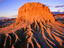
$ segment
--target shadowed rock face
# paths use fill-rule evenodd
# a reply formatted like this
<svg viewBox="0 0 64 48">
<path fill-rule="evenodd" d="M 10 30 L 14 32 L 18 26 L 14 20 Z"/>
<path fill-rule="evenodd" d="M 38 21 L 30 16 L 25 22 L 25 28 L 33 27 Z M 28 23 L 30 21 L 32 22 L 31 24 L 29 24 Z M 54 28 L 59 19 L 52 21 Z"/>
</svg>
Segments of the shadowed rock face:
<svg viewBox="0 0 64 48">
<path fill-rule="evenodd" d="M 54 18 L 52 13 L 50 11 L 48 7 L 40 3 L 32 2 L 34 3 L 27 3 L 23 5 L 23 6 L 19 8 L 18 15 L 18 16 L 15 23 L 7 27 L 0 29 L 0 31 L 1 29 L 0 34 L 4 34 L 6 37 L 4 43 L 2 43 L 4 47 L 8 47 L 7 46 L 8 41 L 7 43 L 8 38 L 10 38 L 9 41 L 10 43 L 8 44 L 12 44 L 9 46 L 12 48 L 17 48 L 15 47 L 19 48 L 17 47 L 22 48 L 22 47 L 27 48 L 32 48 L 30 47 L 35 48 L 50 48 L 48 47 L 52 48 L 56 48 L 64 46 L 63 45 L 64 39 L 63 41 L 64 37 L 64 32 L 63 27 L 64 29 L 64 24 L 59 23 L 55 21 L 55 18 Z M 13 41 L 14 39 L 13 44 L 11 40 L 13 39 Z M 25 45 L 25 46 L 22 45 L 26 44 Z M 14 35 L 9 35 L 12 34 Z"/>
</svg>

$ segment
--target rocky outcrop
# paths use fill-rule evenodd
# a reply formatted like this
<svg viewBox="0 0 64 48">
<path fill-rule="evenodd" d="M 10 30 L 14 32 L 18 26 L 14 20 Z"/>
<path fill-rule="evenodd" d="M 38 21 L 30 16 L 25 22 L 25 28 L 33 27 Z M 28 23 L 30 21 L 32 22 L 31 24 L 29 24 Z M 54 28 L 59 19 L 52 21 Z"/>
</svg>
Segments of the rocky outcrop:
<svg viewBox="0 0 64 48">
<path fill-rule="evenodd" d="M 24 36 L 24 40 L 25 40 L 24 43 L 26 43 L 26 48 L 32 47 L 33 48 L 46 48 L 50 47 L 51 48 L 55 48 L 56 46 L 56 48 L 64 46 L 63 45 L 64 39 L 63 41 L 64 37 L 64 32 L 63 27 L 64 29 L 64 24 L 59 23 L 55 21 L 55 18 L 54 18 L 52 13 L 50 11 L 48 7 L 40 3 L 32 2 L 34 3 L 27 3 L 23 5 L 23 6 L 19 8 L 18 15 L 18 16 L 15 23 L 7 27 L 0 29 L 0 34 L 4 33 L 6 36 L 7 37 L 11 38 L 10 39 L 10 43 L 11 43 L 11 39 L 12 39 L 11 35 L 8 33 L 13 33 L 14 34 L 16 38 L 14 43 L 13 43 L 11 47 L 12 47 L 12 48 L 16 46 L 14 45 L 19 45 L 15 43 L 18 43 L 18 39 L 20 42 L 23 41 L 23 39 L 20 37 Z M 5 38 L 5 42 L 2 44 L 6 44 L 4 45 L 6 46 L 7 41 L 6 43 L 7 38 Z M 18 35 L 18 33 L 21 34 L 23 35 Z M 23 31 L 18 31 L 21 30 Z"/>
</svg>

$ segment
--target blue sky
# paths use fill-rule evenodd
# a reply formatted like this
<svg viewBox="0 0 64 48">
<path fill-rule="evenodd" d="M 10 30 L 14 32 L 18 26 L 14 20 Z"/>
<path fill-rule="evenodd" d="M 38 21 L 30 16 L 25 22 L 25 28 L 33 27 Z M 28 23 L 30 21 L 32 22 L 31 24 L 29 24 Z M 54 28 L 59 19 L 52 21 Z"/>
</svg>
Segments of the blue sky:
<svg viewBox="0 0 64 48">
<path fill-rule="evenodd" d="M 56 13 L 57 11 L 64 12 L 64 0 L 0 0 L 0 17 L 16 17 L 18 15 L 18 11 L 19 7 L 21 7 L 24 3 L 31 2 L 39 2 L 46 5 L 46 6 L 50 6 L 49 7 L 52 13 L 53 12 L 55 11 Z"/>
</svg>

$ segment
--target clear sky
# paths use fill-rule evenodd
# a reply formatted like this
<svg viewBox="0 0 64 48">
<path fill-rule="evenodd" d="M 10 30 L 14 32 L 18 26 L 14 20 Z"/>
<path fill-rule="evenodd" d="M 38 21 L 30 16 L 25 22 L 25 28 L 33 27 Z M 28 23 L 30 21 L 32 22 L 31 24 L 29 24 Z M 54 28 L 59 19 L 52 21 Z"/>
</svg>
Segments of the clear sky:
<svg viewBox="0 0 64 48">
<path fill-rule="evenodd" d="M 61 11 L 59 12 L 64 12 L 64 0 L 0 0 L 0 17 L 16 17 L 18 15 L 18 11 L 19 7 L 21 7 L 24 3 L 31 2 L 39 2 L 46 5 L 47 7 L 48 5 L 51 11 L 52 12 L 56 11 L 55 12 Z"/>
</svg>

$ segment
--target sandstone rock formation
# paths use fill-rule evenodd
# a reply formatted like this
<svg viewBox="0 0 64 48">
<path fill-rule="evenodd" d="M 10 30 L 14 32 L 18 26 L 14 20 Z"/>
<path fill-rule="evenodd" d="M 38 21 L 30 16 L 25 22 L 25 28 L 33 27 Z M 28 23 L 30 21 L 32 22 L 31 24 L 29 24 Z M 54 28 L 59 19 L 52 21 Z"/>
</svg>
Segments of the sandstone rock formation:
<svg viewBox="0 0 64 48">
<path fill-rule="evenodd" d="M 59 43 L 60 46 L 64 45 L 62 44 L 64 41 L 64 40 L 60 38 L 60 37 L 64 38 L 64 29 L 63 31 L 64 24 L 59 23 L 55 21 L 55 18 L 54 18 L 52 13 L 50 11 L 48 7 L 40 3 L 32 2 L 34 3 L 28 3 L 24 4 L 21 8 L 20 6 L 18 13 L 18 16 L 15 23 L 7 27 L 0 29 L 1 31 L 0 32 L 1 34 L 4 33 L 6 34 L 6 36 L 11 38 L 8 34 L 8 33 L 12 33 L 15 34 L 16 38 L 17 41 L 17 39 L 22 40 L 17 36 L 18 35 L 14 32 L 23 28 L 24 28 L 25 32 L 24 30 L 24 34 L 27 40 L 26 39 L 27 43 L 27 48 L 31 47 L 30 46 L 29 44 L 31 44 L 32 48 L 36 47 L 35 46 L 36 43 L 36 45 L 38 48 L 42 48 L 43 47 L 43 43 L 41 42 L 45 42 L 49 47 L 54 48 L 52 47 L 57 45 L 56 42 Z M 35 43 L 35 44 L 34 45 L 33 40 Z M 21 33 L 23 33 L 22 31 Z"/>
</svg>

